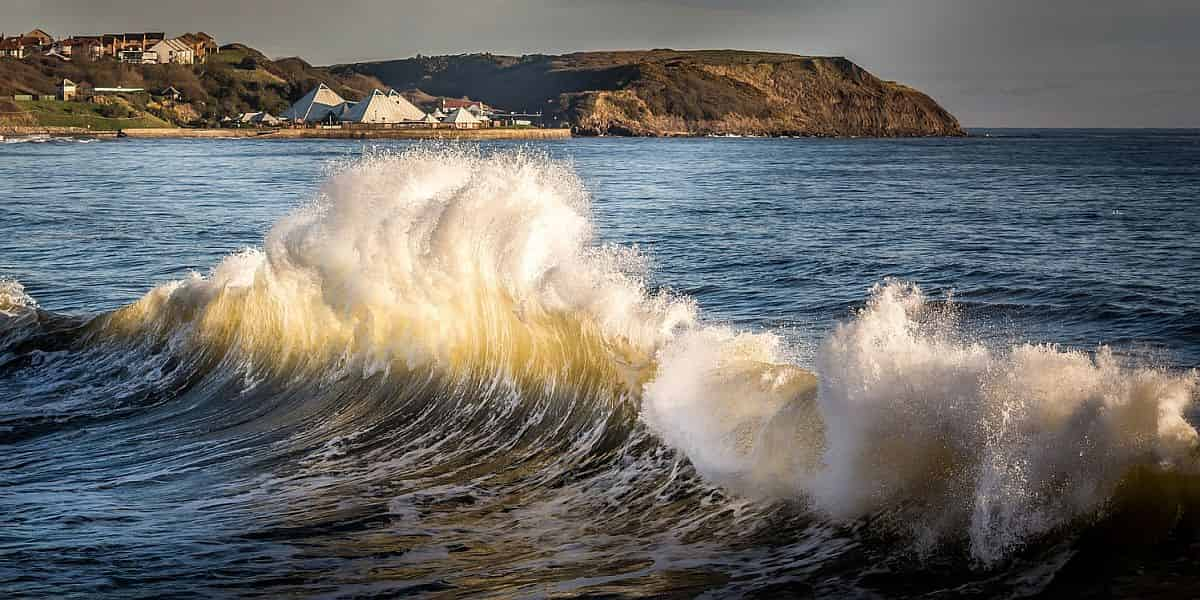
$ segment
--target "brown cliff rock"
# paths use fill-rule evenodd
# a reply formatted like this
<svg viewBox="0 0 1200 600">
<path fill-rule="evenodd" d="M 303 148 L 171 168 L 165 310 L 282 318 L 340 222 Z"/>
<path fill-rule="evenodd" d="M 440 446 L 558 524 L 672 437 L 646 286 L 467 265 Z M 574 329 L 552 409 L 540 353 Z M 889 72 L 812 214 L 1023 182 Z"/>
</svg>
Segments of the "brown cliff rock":
<svg viewBox="0 0 1200 600">
<path fill-rule="evenodd" d="M 925 94 L 901 84 L 881 80 L 845 58 L 724 50 L 698 51 L 654 50 L 650 51 L 588 52 L 556 56 L 536 55 L 517 57 L 484 54 L 432 57 L 335 66 L 334 73 L 369 75 L 399 89 L 416 88 L 435 95 L 478 98 L 503 109 L 546 112 L 549 121 L 567 122 L 580 134 L 635 135 L 703 135 L 710 134 L 839 136 L 955 136 L 965 134 L 954 117 Z"/>
</svg>

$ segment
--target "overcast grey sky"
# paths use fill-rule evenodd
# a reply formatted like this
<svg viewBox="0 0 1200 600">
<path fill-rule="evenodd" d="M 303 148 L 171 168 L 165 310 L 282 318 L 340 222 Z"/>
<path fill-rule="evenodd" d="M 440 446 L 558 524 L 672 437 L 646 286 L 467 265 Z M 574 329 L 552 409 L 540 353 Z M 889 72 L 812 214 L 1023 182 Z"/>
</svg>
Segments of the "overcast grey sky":
<svg viewBox="0 0 1200 600">
<path fill-rule="evenodd" d="M 0 28 L 11 34 L 39 26 L 56 35 L 148 30 L 174 33 L 204 29 L 222 42 L 243 41 L 273 57 L 298 55 L 318 64 L 480 51 L 515 54 L 599 49 L 668 48 L 735 48 L 846 56 L 883 78 L 897 80 L 926 91 L 969 126 L 1050 127 L 1200 127 L 1200 0 L 745 0 L 739 3 L 707 0 L 285 0 L 0 0 Z"/>
</svg>

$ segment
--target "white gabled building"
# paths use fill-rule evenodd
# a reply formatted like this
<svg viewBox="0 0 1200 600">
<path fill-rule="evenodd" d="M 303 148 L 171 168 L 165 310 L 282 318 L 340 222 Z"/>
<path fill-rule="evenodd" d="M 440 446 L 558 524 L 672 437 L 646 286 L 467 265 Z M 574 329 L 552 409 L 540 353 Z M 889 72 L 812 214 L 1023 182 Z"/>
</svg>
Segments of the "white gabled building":
<svg viewBox="0 0 1200 600">
<path fill-rule="evenodd" d="M 239 124 L 258 126 L 268 126 L 272 127 L 280 125 L 283 121 L 266 112 L 253 112 L 240 114 L 236 120 Z"/>
<path fill-rule="evenodd" d="M 481 127 L 481 121 L 476 117 L 466 108 L 456 108 L 445 117 L 442 122 L 448 124 L 457 129 L 473 129 Z"/>
<path fill-rule="evenodd" d="M 341 121 L 348 123 L 373 124 L 394 124 L 419 121 L 425 114 L 401 97 L 392 97 L 375 88 L 372 93 L 347 111 L 345 115 L 341 117 Z"/>
<path fill-rule="evenodd" d="M 143 57 L 144 61 L 150 59 L 158 64 L 195 64 L 195 53 L 194 48 L 177 38 L 161 40 L 150 47 Z"/>
<path fill-rule="evenodd" d="M 346 107 L 347 101 L 323 83 L 316 87 L 286 110 L 281 117 L 292 122 L 319 123 L 326 121 L 332 114 L 334 121 L 339 120 Z"/>
<path fill-rule="evenodd" d="M 58 99 L 65 101 L 69 101 L 76 98 L 78 89 L 77 84 L 69 79 L 64 78 L 58 87 Z"/>
<path fill-rule="evenodd" d="M 425 117 L 425 113 L 413 104 L 397 91 L 392 88 L 388 93 L 388 98 L 395 102 L 406 116 L 406 119 L 412 121 L 420 121 Z"/>
</svg>

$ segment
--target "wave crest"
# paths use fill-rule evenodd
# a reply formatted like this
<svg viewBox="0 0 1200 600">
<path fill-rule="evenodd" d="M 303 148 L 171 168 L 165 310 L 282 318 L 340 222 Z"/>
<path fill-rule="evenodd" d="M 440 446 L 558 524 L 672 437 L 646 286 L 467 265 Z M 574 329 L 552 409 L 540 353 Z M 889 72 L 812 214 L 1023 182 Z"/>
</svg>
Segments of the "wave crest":
<svg viewBox="0 0 1200 600">
<path fill-rule="evenodd" d="M 32 297 L 27 294 L 22 284 L 15 280 L 6 278 L 0 278 L 0 315 L 11 317 L 24 312 L 31 308 L 36 308 L 37 304 Z"/>
<path fill-rule="evenodd" d="M 966 530 L 974 556 L 986 562 L 998 560 L 1026 541 L 1102 509 L 1131 469 L 1146 467 L 1196 474 L 1197 431 L 1184 417 L 1196 386 L 1196 373 L 1172 374 L 1163 370 L 1125 365 L 1103 346 L 1094 356 L 1045 344 L 1022 344 L 994 351 L 969 338 L 948 312 L 935 309 L 915 285 L 894 283 L 876 286 L 868 304 L 853 320 L 840 326 L 819 352 L 820 405 L 828 436 L 824 465 L 811 490 L 819 506 L 836 517 L 847 518 L 900 507 L 906 527 L 930 544 Z"/>
<path fill-rule="evenodd" d="M 205 343 L 238 348 L 271 363 L 324 363 L 344 354 L 361 360 L 368 374 L 402 364 L 410 368 L 433 362 L 452 369 L 481 364 L 506 366 L 510 372 L 555 372 L 564 364 L 609 369 L 615 353 L 636 369 L 643 367 L 657 346 L 695 319 L 692 301 L 646 290 L 643 261 L 636 251 L 595 244 L 583 186 L 569 168 L 536 153 L 519 152 L 485 155 L 460 150 L 420 148 L 397 154 L 374 154 L 347 166 L 327 180 L 316 201 L 279 221 L 267 236 L 263 250 L 249 250 L 226 259 L 209 274 L 162 286 L 114 316 L 111 324 L 138 333 L 148 326 L 173 331 L 186 324 Z"/>
<path fill-rule="evenodd" d="M 716 328 L 693 332 L 660 351 L 658 375 L 644 387 L 643 417 L 666 442 L 684 451 L 702 474 L 749 494 L 806 498 L 816 511 L 839 523 L 871 516 L 913 539 L 921 552 L 949 543 L 968 542 L 972 556 L 986 564 L 1004 559 L 1032 539 L 1103 513 L 1132 476 L 1144 478 L 1147 471 L 1190 478 L 1200 475 L 1197 430 L 1184 417 L 1196 389 L 1197 375 L 1125 364 L 1104 346 L 1093 355 L 1043 344 L 1022 344 L 996 350 L 972 338 L 958 323 L 951 304 L 932 304 L 914 284 L 889 282 L 875 286 L 865 307 L 835 329 L 816 354 L 815 376 L 781 363 L 780 341 L 769 333 L 756 336 Z"/>
</svg>

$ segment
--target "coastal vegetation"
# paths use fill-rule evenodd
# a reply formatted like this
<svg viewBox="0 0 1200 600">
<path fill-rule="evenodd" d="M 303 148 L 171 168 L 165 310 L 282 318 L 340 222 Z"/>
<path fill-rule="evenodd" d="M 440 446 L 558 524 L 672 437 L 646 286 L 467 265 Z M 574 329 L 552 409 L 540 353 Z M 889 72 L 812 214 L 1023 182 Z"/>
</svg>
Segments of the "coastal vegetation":
<svg viewBox="0 0 1200 600">
<path fill-rule="evenodd" d="M 38 100 L 14 105 L 10 103 L 11 108 L 22 109 L 29 114 L 32 119 L 31 125 L 37 125 L 49 127 L 70 127 L 100 131 L 134 128 L 146 128 L 167 127 L 172 124 L 168 121 L 136 107 L 122 98 L 113 98 L 111 102 L 101 103 L 75 102 L 66 102 L 58 100 Z M 8 112 L 1 107 L 0 112 Z"/>
<path fill-rule="evenodd" d="M 243 44 L 227 44 L 198 64 L 126 64 L 112 59 L 66 61 L 50 56 L 0 59 L 0 98 L 13 98 L 0 104 L 0 125 L 78 123 L 95 128 L 124 128 L 126 120 L 140 120 L 139 126 L 217 126 L 224 116 L 261 111 L 277 114 L 322 82 L 348 101 L 361 99 L 375 89 L 395 88 L 420 107 L 442 98 L 473 98 L 506 110 L 542 115 L 545 126 L 568 126 L 581 135 L 650 135 L 944 136 L 964 134 L 956 119 L 930 97 L 905 85 L 881 79 L 845 58 L 727 50 L 695 51 L 655 50 L 514 56 L 467 54 L 316 67 L 299 58 L 272 59 Z M 22 95 L 51 96 L 64 78 L 95 87 L 142 88 L 148 93 L 122 96 L 126 113 L 118 106 L 79 108 L 19 101 Z M 171 102 L 155 96 L 172 87 L 181 97 Z"/>
<path fill-rule="evenodd" d="M 126 124 L 104 113 L 114 108 L 91 107 L 85 102 L 71 102 L 69 107 L 37 102 L 4 100 L 0 108 L 0 125 L 28 124 L 49 126 L 67 122 L 91 124 L 94 129 L 117 129 L 125 127 L 205 126 L 216 125 L 223 116 L 252 111 L 278 112 L 322 81 L 347 98 L 359 98 L 382 84 L 370 77 L 360 75 L 340 76 L 296 58 L 271 60 L 256 50 L 240 44 L 229 44 L 202 64 L 129 64 L 111 60 L 80 60 L 64 61 L 50 56 L 33 56 L 22 59 L 0 58 L 0 97 L 13 98 L 25 95 L 52 96 L 64 78 L 94 87 L 144 88 L 147 94 L 124 94 L 119 96 L 132 112 L 120 117 L 137 120 L 137 124 Z M 174 87 L 183 99 L 168 106 L 154 98 L 162 91 Z M 27 123 L 29 114 L 33 116 L 35 123 Z"/>
</svg>

